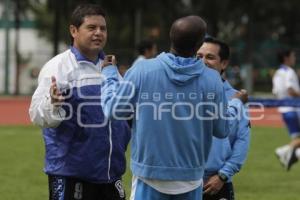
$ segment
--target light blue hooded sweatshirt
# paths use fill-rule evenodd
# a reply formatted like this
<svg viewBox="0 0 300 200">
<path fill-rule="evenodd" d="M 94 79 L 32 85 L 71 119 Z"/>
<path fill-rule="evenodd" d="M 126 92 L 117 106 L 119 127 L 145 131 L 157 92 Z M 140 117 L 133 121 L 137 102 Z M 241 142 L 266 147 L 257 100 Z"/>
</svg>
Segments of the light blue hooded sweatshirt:
<svg viewBox="0 0 300 200">
<path fill-rule="evenodd" d="M 227 121 L 220 115 L 227 116 L 227 102 L 222 81 L 218 73 L 214 70 L 208 68 L 204 65 L 203 61 L 195 58 L 185 58 L 174 55 L 170 53 L 162 53 L 153 59 L 144 60 L 131 67 L 125 75 L 123 82 L 118 83 L 117 66 L 108 66 L 103 69 L 102 73 L 106 78 L 101 89 L 102 95 L 101 103 L 103 107 L 104 113 L 108 118 L 122 119 L 126 116 L 133 116 L 132 138 L 131 145 L 131 170 L 135 176 L 151 179 L 175 181 L 185 181 L 200 180 L 203 176 L 205 164 L 210 148 L 213 135 L 219 138 L 223 138 L 227 136 L 229 130 Z"/>
</svg>

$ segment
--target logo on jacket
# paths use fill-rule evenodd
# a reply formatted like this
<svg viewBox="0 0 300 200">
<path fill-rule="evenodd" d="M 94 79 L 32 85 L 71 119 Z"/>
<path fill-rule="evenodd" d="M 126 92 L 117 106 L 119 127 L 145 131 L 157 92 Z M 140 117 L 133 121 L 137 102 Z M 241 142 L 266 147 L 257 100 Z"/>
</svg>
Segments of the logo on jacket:
<svg viewBox="0 0 300 200">
<path fill-rule="evenodd" d="M 83 190 L 83 184 L 79 182 L 75 184 L 75 186 L 74 199 L 79 200 L 81 200 L 83 195 L 82 196 Z"/>
<path fill-rule="evenodd" d="M 122 182 L 123 181 L 119 180 L 115 182 L 115 186 L 119 193 L 120 197 L 120 198 L 124 198 L 125 196 L 125 192 L 123 187 Z"/>
</svg>

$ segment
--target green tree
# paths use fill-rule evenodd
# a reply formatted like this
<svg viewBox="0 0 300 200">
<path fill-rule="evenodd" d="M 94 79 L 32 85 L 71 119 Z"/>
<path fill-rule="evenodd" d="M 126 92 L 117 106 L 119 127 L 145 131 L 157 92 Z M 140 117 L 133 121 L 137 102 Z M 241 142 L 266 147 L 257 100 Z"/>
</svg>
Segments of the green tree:
<svg viewBox="0 0 300 200">
<path fill-rule="evenodd" d="M 20 41 L 20 30 L 21 20 L 27 18 L 26 13 L 27 15 L 26 11 L 29 10 L 30 6 L 30 4 L 29 0 L 12 0 L 12 4 L 14 19 L 15 36 L 15 40 L 14 44 L 15 44 L 14 48 L 15 58 L 16 67 L 15 80 L 15 88 L 14 93 L 15 95 L 19 95 L 20 91 L 20 74 L 21 68 L 20 70 L 21 64 L 21 56 L 19 47 Z"/>
<path fill-rule="evenodd" d="M 59 41 L 69 42 L 68 23 L 70 14 L 74 7 L 80 3 L 96 3 L 101 5 L 106 10 L 107 14 L 109 37 L 109 41 L 105 51 L 116 53 L 119 57 L 123 57 L 128 60 L 134 56 L 135 44 L 141 39 L 145 37 L 153 37 L 158 41 L 160 49 L 167 50 L 169 45 L 168 34 L 169 28 L 172 22 L 177 18 L 185 15 L 192 14 L 200 15 L 207 21 L 209 34 L 225 40 L 235 47 L 239 55 L 239 59 L 234 60 L 239 64 L 242 62 L 256 62 L 263 65 L 269 64 L 262 64 L 261 52 L 262 46 L 268 44 L 264 41 L 271 39 L 273 43 L 285 44 L 295 46 L 300 43 L 300 39 L 299 35 L 300 29 L 298 21 L 300 17 L 300 1 L 296 0 L 289 0 L 283 1 L 275 0 L 271 2 L 268 0 L 251 0 L 247 1 L 237 0 L 183 0 L 177 1 L 167 0 L 163 1 L 157 0 L 148 1 L 136 0 L 116 0 L 112 1 L 102 0 L 67 0 L 58 2 L 57 0 L 48 0 L 46 4 L 35 4 L 35 9 L 36 17 L 41 35 L 46 37 L 54 43 L 54 53 L 57 53 L 57 45 Z M 159 34 L 155 36 L 151 33 L 153 29 L 158 30 Z"/>
</svg>

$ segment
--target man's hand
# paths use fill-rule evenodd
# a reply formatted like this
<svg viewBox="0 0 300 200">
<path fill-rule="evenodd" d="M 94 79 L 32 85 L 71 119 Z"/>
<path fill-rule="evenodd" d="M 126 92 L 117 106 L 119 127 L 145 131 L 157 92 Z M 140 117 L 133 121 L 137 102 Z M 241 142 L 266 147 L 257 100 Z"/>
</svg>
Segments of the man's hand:
<svg viewBox="0 0 300 200">
<path fill-rule="evenodd" d="M 56 79 L 53 75 L 51 78 L 51 83 L 52 81 L 50 89 L 51 104 L 54 104 L 54 106 L 59 106 L 59 102 L 60 103 L 64 101 L 64 97 L 63 97 L 61 92 L 59 90 L 56 83 Z"/>
<path fill-rule="evenodd" d="M 246 90 L 244 89 L 243 89 L 239 91 L 232 97 L 235 98 L 239 98 L 244 104 L 248 102 L 248 94 Z"/>
<path fill-rule="evenodd" d="M 204 194 L 208 194 L 212 195 L 216 194 L 220 191 L 224 184 L 224 182 L 220 179 L 218 175 L 215 175 L 211 177 L 204 183 L 203 191 L 204 189 Z"/>
<path fill-rule="evenodd" d="M 106 55 L 103 62 L 102 67 L 103 68 L 110 65 L 116 65 L 117 63 L 116 59 L 114 55 Z"/>
</svg>

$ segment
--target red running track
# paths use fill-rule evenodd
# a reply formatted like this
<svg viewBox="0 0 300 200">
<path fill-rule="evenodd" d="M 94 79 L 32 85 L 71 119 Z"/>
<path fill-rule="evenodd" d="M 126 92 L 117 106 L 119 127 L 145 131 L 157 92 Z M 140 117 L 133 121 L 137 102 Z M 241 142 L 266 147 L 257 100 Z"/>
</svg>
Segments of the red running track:
<svg viewBox="0 0 300 200">
<path fill-rule="evenodd" d="M 1 98 L 0 99 L 0 125 L 29 125 L 31 124 L 28 113 L 28 109 L 30 104 L 31 97 L 3 97 Z M 283 123 L 281 117 L 281 115 L 277 112 L 277 108 L 267 108 L 269 109 L 264 109 L 264 113 L 253 109 L 250 110 L 250 114 L 253 119 L 251 122 L 252 126 L 256 126 L 279 127 L 283 127 Z M 259 120 L 254 120 L 254 118 L 259 118 L 257 117 L 261 116 Z"/>
<path fill-rule="evenodd" d="M 2 97 L 4 98 L 0 98 L 0 125 L 29 125 L 31 124 L 30 119 L 28 113 L 28 111 L 30 103 L 30 97 L 13 97 L 15 98 L 9 97 Z"/>
</svg>

